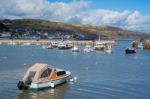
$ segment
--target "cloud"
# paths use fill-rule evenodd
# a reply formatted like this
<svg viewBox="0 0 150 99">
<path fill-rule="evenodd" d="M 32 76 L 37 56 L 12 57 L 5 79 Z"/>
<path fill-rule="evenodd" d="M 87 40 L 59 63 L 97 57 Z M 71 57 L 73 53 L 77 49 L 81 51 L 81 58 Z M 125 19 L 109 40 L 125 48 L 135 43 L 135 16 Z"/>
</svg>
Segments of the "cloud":
<svg viewBox="0 0 150 99">
<path fill-rule="evenodd" d="M 104 25 L 115 26 L 127 29 L 139 31 L 149 32 L 150 30 L 150 15 L 145 15 L 139 14 L 141 13 L 137 11 L 131 12 L 126 10 L 121 12 L 116 11 L 112 10 L 104 9 L 91 9 L 90 7 L 92 2 L 81 0 L 83 1 L 73 1 L 68 3 L 60 2 L 51 2 L 47 0 L 0 0 L 0 19 L 14 19 L 31 18 L 44 19 L 52 21 L 65 22 L 78 23 L 92 25 L 99 26 Z"/>
</svg>

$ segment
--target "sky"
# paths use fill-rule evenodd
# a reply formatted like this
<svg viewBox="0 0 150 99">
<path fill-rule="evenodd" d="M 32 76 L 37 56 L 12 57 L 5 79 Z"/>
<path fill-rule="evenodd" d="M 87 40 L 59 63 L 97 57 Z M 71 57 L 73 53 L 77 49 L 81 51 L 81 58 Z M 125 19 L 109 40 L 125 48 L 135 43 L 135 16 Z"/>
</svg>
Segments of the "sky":
<svg viewBox="0 0 150 99">
<path fill-rule="evenodd" d="M 33 19 L 42 19 L 46 20 L 59 22 L 76 23 L 85 25 L 104 26 L 113 26 L 135 31 L 145 32 L 146 33 L 150 33 L 150 0 L 0 0 L 0 19 L 22 19 L 26 18 L 28 19 L 32 18 Z"/>
<path fill-rule="evenodd" d="M 99 8 L 104 9 L 115 10 L 119 11 L 128 10 L 133 11 L 137 10 L 141 12 L 143 14 L 150 14 L 150 0 L 81 0 L 84 1 L 88 1 L 92 2 L 92 6 L 90 8 L 98 9 Z M 48 0 L 51 2 L 65 2 L 67 3 L 73 1 L 82 1 L 80 0 Z"/>
</svg>

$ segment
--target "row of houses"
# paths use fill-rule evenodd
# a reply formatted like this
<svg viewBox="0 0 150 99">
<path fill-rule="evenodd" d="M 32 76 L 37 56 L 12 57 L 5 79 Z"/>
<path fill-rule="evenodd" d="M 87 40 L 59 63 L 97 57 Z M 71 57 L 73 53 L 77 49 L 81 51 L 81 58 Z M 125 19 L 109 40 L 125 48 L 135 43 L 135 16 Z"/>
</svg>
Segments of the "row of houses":
<svg viewBox="0 0 150 99">
<path fill-rule="evenodd" d="M 44 32 L 40 32 L 28 31 L 24 33 L 12 32 L 4 32 L 0 33 L 0 38 L 3 39 L 69 39 L 67 40 L 72 39 L 85 39 L 87 38 L 83 35 L 75 34 L 70 33 L 70 35 L 68 34 L 63 33 L 59 32 L 52 33 Z"/>
</svg>

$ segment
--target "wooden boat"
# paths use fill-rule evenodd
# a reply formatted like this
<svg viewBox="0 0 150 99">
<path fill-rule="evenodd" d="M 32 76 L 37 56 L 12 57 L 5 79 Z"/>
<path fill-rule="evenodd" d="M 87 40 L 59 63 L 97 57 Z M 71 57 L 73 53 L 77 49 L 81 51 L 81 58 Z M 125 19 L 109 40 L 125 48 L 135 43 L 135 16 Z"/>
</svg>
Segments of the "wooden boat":
<svg viewBox="0 0 150 99">
<path fill-rule="evenodd" d="M 17 84 L 19 90 L 30 89 L 36 89 L 36 90 L 45 88 L 52 87 L 52 88 L 55 87 L 55 86 L 66 82 L 68 77 L 72 74 L 71 73 L 70 71 L 66 71 L 61 69 L 57 69 L 52 66 L 51 66 L 47 64 L 40 64 L 38 63 L 34 65 L 28 69 L 25 75 L 22 80 L 18 82 L 18 86 Z"/>
<path fill-rule="evenodd" d="M 125 53 L 128 54 L 132 54 L 136 53 L 136 50 L 133 48 L 127 48 L 126 50 L 125 48 Z"/>
</svg>

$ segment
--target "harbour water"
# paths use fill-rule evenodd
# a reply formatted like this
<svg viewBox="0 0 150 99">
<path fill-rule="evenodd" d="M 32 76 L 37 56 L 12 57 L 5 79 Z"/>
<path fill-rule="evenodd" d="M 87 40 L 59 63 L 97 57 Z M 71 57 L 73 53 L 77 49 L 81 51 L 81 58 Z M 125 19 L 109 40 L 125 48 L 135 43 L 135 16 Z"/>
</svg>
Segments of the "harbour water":
<svg viewBox="0 0 150 99">
<path fill-rule="evenodd" d="M 119 46 L 114 46 L 114 53 L 110 54 L 103 52 L 96 52 L 86 53 L 82 51 L 78 53 L 74 53 L 70 50 L 47 49 L 43 49 L 41 46 L 29 45 L 31 46 L 9 45 L 0 45 L 0 86 L 1 84 L 0 91 L 0 99 L 123 99 L 150 99 L 150 50 L 137 50 L 137 54 L 127 55 L 124 53 L 124 49 L 130 45 L 131 41 L 119 41 Z M 58 86 L 53 89 L 48 89 L 34 92 L 30 90 L 22 91 L 17 90 L 17 84 L 18 82 L 26 72 L 27 67 L 32 65 L 35 63 L 47 63 L 59 68 L 70 70 L 72 72 L 72 76 L 77 76 L 78 78 L 76 82 L 71 82 Z M 79 48 L 83 49 L 83 45 Z M 28 66 L 24 66 L 25 63 Z"/>
</svg>

